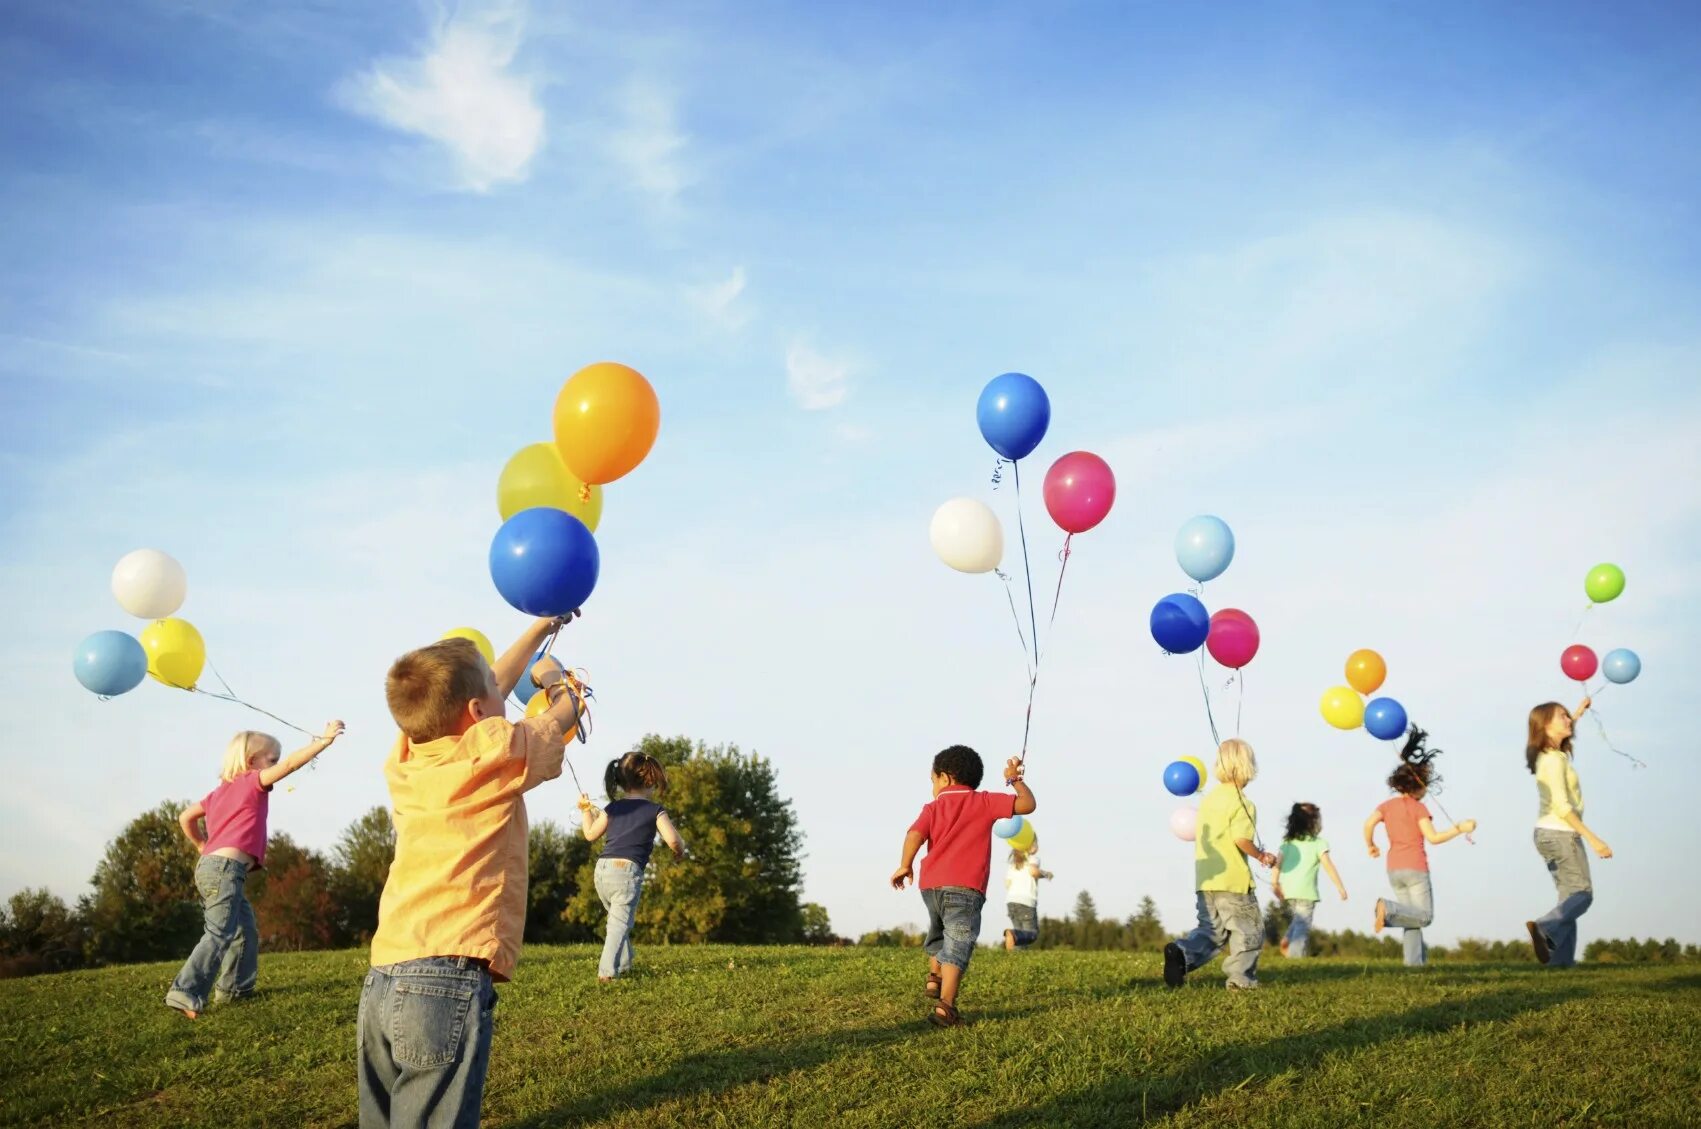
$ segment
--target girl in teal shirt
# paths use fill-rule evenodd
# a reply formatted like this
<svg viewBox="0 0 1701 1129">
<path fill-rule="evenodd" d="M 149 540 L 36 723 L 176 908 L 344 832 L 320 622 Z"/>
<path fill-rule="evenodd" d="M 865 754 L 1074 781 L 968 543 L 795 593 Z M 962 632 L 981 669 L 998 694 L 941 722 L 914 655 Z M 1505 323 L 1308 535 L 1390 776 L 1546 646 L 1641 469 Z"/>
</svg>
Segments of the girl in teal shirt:
<svg viewBox="0 0 1701 1129">
<path fill-rule="evenodd" d="M 1322 825 L 1320 809 L 1312 803 L 1295 803 L 1291 811 L 1280 855 L 1280 866 L 1274 885 L 1275 896 L 1285 901 L 1291 912 L 1290 927 L 1280 946 L 1283 956 L 1298 958 L 1305 957 L 1315 907 L 1319 899 L 1317 873 L 1320 866 L 1327 873 L 1343 901 L 1349 896 L 1329 854 L 1328 842 L 1320 837 Z"/>
</svg>

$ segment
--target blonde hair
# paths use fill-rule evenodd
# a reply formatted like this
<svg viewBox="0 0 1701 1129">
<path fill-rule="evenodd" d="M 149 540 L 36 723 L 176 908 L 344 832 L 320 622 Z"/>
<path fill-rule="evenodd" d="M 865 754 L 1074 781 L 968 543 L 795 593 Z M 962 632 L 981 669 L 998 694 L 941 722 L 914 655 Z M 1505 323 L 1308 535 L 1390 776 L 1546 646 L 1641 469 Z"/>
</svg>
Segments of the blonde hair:
<svg viewBox="0 0 1701 1129">
<path fill-rule="evenodd" d="M 446 639 L 405 654 L 394 662 L 386 678 L 386 702 L 398 727 L 413 741 L 423 742 L 454 734 L 468 703 L 493 692 L 491 669 L 471 639 L 457 638 Z"/>
<path fill-rule="evenodd" d="M 1012 848 L 1009 858 L 1009 866 L 1013 869 L 1020 869 L 1025 867 L 1027 863 L 1029 853 L 1018 849 Z"/>
<path fill-rule="evenodd" d="M 274 736 L 256 731 L 243 731 L 236 734 L 229 743 L 223 759 L 220 776 L 222 781 L 228 782 L 251 770 L 253 763 L 269 752 L 281 756 L 281 744 Z"/>
<path fill-rule="evenodd" d="M 1257 765 L 1252 745 L 1239 738 L 1231 738 L 1221 743 L 1218 750 L 1214 773 L 1218 781 L 1239 787 L 1249 784 L 1257 776 Z"/>
</svg>

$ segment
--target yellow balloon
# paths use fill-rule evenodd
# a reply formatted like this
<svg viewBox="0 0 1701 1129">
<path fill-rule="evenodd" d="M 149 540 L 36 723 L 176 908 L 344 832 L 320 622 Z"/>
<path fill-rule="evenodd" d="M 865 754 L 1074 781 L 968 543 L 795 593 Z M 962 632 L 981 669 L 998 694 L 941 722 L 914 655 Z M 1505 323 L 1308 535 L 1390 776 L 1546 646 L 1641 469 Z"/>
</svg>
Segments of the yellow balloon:
<svg viewBox="0 0 1701 1129">
<path fill-rule="evenodd" d="M 475 628 L 469 627 L 457 627 L 445 633 L 441 638 L 445 640 L 453 638 L 464 638 L 473 642 L 482 656 L 493 668 L 496 658 L 493 646 L 487 636 Z"/>
<path fill-rule="evenodd" d="M 1327 722 L 1338 729 L 1347 730 L 1358 728 L 1363 723 L 1364 701 L 1356 691 L 1346 686 L 1336 686 L 1325 692 L 1320 703 L 1321 713 Z"/>
<path fill-rule="evenodd" d="M 1200 782 L 1197 791 L 1204 791 L 1208 777 L 1206 768 L 1202 760 L 1194 756 L 1186 755 L 1178 759 L 1195 767 L 1198 773 Z"/>
<path fill-rule="evenodd" d="M 204 641 L 196 628 L 183 619 L 166 618 L 154 622 L 142 631 L 139 638 L 147 654 L 149 674 L 158 681 L 176 688 L 188 690 L 194 687 L 204 667 L 206 655 Z"/>
<path fill-rule="evenodd" d="M 538 716 L 547 711 L 550 705 L 547 692 L 541 690 L 534 694 L 528 703 L 525 713 L 525 717 L 530 718 Z M 576 721 L 566 724 L 563 737 L 564 743 L 571 740 L 575 736 L 578 727 Z M 570 683 L 569 692 L 577 696 L 578 692 L 575 683 Z"/>
<path fill-rule="evenodd" d="M 1007 841 L 1011 849 L 1025 852 L 1030 850 L 1036 842 L 1037 834 L 1032 823 L 1024 818 L 1024 824 L 1017 834 L 1011 837 Z"/>
<path fill-rule="evenodd" d="M 566 467 L 556 446 L 551 443 L 535 443 L 521 449 L 510 458 L 499 477 L 497 495 L 499 514 L 504 521 L 522 510 L 539 507 L 559 509 L 576 517 L 594 534 L 602 516 L 603 490 L 600 485 L 591 485 L 585 497 L 585 483 Z"/>
</svg>

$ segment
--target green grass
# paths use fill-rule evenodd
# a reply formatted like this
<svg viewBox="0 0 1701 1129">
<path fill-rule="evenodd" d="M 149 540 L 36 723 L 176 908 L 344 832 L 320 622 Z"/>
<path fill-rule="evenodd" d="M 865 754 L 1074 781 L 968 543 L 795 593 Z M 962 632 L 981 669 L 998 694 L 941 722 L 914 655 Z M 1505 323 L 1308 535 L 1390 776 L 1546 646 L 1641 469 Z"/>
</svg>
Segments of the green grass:
<svg viewBox="0 0 1701 1129">
<path fill-rule="evenodd" d="M 1411 973 L 1394 964 L 1265 957 L 1261 992 L 1230 995 L 1213 965 L 1176 993 L 1163 989 L 1155 955 L 981 951 L 960 1002 L 971 1027 L 939 1032 L 924 1025 L 922 957 L 914 950 L 640 947 L 637 976 L 599 988 L 590 946 L 527 948 L 517 982 L 502 988 L 485 1107 L 486 1125 L 961 1126 L 1165 1125 L 1316 1126 L 1695 1125 L 1701 1085 L 1701 971 L 1692 966 L 1598 967 L 1555 973 L 1528 966 L 1449 964 Z M 0 1122 L 182 1126 L 354 1124 L 354 1029 L 364 952 L 264 955 L 259 996 L 188 1023 L 160 1002 L 175 967 L 159 963 L 0 983 Z"/>
</svg>

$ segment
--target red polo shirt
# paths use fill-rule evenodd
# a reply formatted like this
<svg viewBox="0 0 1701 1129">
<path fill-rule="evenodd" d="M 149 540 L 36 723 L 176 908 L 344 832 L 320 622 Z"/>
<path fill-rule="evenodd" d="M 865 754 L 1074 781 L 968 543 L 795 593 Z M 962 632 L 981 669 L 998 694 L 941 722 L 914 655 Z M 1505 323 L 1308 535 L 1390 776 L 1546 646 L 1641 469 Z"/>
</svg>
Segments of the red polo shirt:
<svg viewBox="0 0 1701 1129">
<path fill-rule="evenodd" d="M 929 849 L 922 861 L 917 888 L 924 889 L 950 886 L 970 888 L 985 894 L 989 873 L 991 828 L 993 823 L 1013 815 L 1015 796 L 1009 793 L 985 793 L 963 786 L 952 786 L 940 792 L 933 801 L 925 805 L 910 829 L 923 835 Z"/>
</svg>

